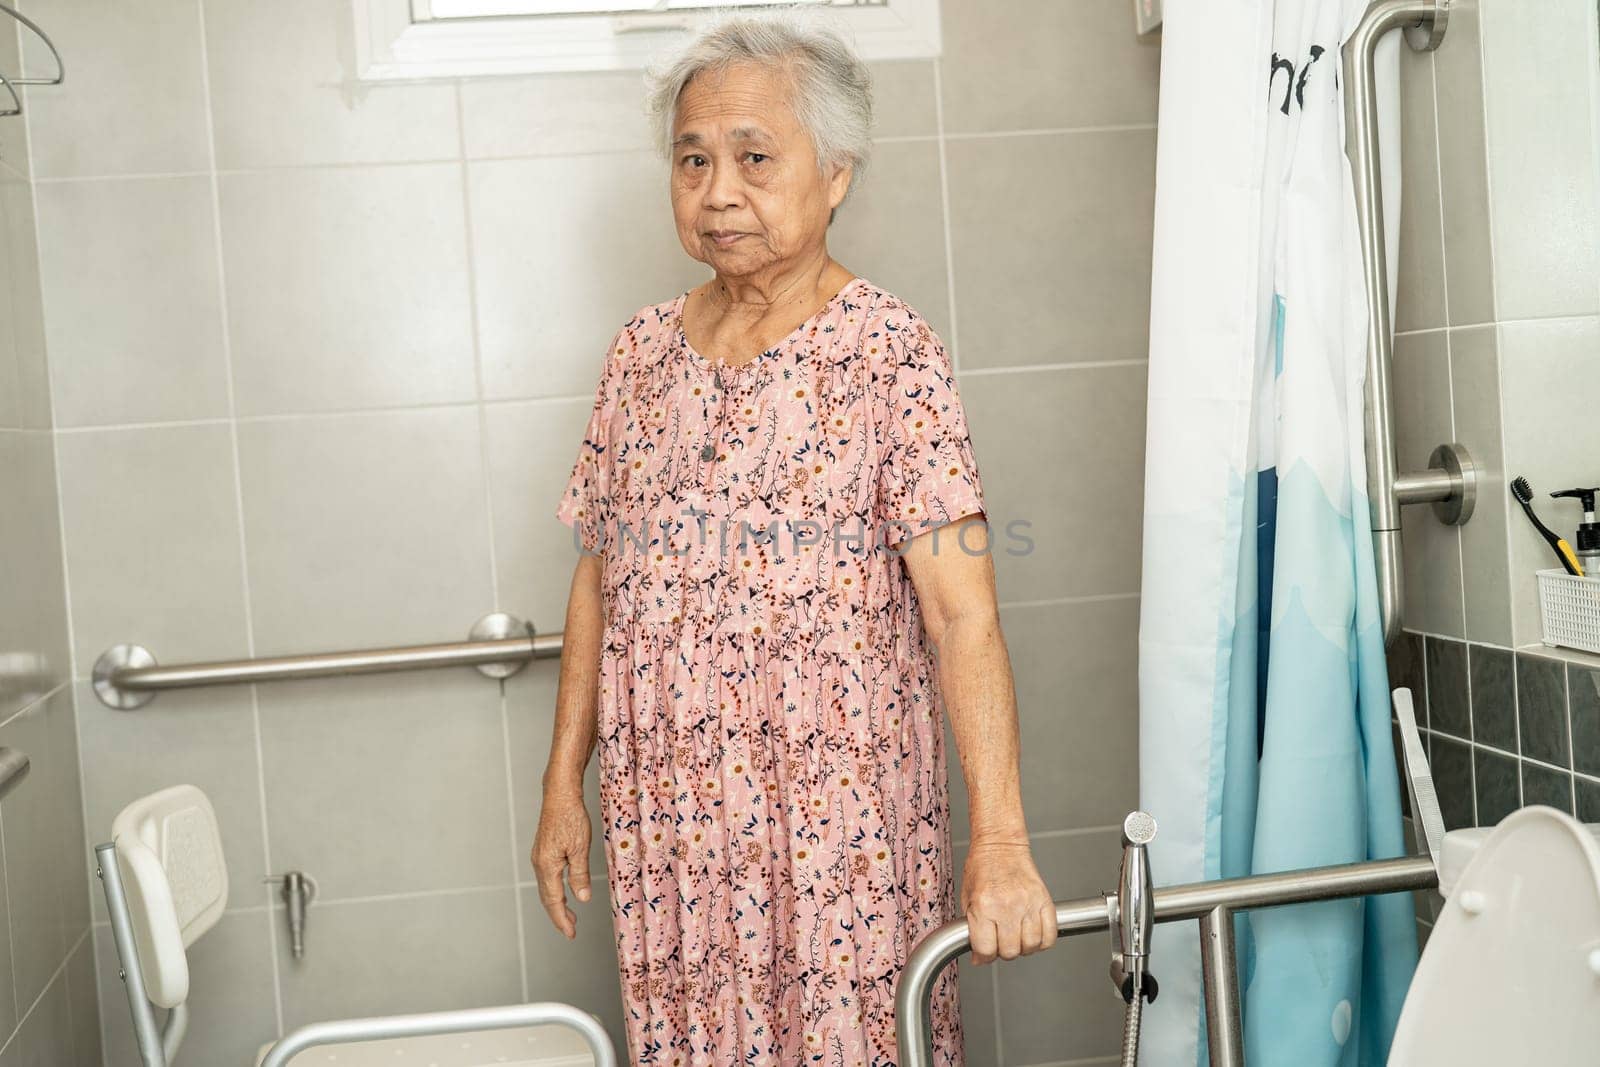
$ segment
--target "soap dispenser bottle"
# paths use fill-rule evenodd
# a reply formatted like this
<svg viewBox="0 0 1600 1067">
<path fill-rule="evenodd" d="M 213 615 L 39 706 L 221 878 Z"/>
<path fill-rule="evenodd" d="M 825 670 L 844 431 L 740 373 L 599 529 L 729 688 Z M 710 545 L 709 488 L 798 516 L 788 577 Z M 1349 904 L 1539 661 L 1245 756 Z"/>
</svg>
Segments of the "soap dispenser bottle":
<svg viewBox="0 0 1600 1067">
<path fill-rule="evenodd" d="M 1596 519 L 1595 498 L 1600 492 L 1600 487 L 1594 488 L 1576 488 L 1553 492 L 1551 496 L 1557 498 L 1574 498 L 1579 500 L 1584 513 L 1583 522 L 1578 528 L 1575 544 L 1578 559 L 1585 575 L 1600 577 L 1600 523 Z"/>
</svg>

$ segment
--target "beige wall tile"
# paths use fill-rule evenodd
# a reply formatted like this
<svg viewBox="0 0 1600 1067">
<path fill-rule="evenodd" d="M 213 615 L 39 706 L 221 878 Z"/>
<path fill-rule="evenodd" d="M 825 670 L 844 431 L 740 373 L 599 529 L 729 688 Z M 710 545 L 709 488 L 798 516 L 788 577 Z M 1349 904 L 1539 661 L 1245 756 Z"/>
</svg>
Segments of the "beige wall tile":
<svg viewBox="0 0 1600 1067">
<path fill-rule="evenodd" d="M 592 403 L 587 397 L 567 400 L 524 401 L 487 405 L 484 415 L 494 527 L 494 544 L 500 606 L 535 626 L 540 631 L 557 631 L 563 627 L 569 590 L 579 545 L 571 529 L 555 518 L 555 509 L 580 450 Z"/>
<path fill-rule="evenodd" d="M 1003 608 L 1002 621 L 1016 681 L 1022 743 L 1022 791 L 1028 829 L 1033 833 L 1115 824 L 1138 805 L 1138 722 L 1137 673 L 1139 600 L 1118 600 Z"/>
<path fill-rule="evenodd" d="M 77 755 L 68 735 L 56 728 L 56 719 L 72 720 L 71 694 L 65 688 L 0 726 L 0 745 L 22 751 L 30 758 L 30 772 L 0 806 L 0 826 L 4 832 L 7 909 L 9 916 L 16 1001 L 23 1013 L 48 987 L 82 928 L 74 929 L 69 940 L 67 925 L 87 906 L 86 860 L 77 843 L 82 840 L 81 809 L 73 793 Z M 65 899 L 75 889 L 78 901 Z"/>
<path fill-rule="evenodd" d="M 914 306 L 950 346 L 951 338 L 939 155 L 936 142 L 894 142 L 877 145 L 867 173 L 837 216 L 829 234 L 829 252 L 844 265 Z"/>
<path fill-rule="evenodd" d="M 55 975 L 37 1003 L 33 1005 L 9 1044 L 0 1055 L 0 1067 L 58 1067 L 72 1062 L 74 1055 L 71 1013 L 65 973 Z"/>
<path fill-rule="evenodd" d="M 994 966 L 1000 994 L 1000 1018 L 1006 1065 L 1027 1065 L 1079 1060 L 1114 1054 L 1119 1047 L 1122 1007 L 1110 988 L 1106 970 L 1106 946 L 1095 937 L 1063 938 L 1051 951 Z M 1034 859 L 1051 894 L 1057 900 L 1094 896 L 1114 881 L 1120 856 L 1118 830 L 1046 838 L 1033 842 Z"/>
<path fill-rule="evenodd" d="M 1443 326 L 1446 320 L 1444 261 L 1440 208 L 1440 183 L 1434 104 L 1433 53 L 1416 53 L 1405 47 L 1400 55 L 1401 137 L 1401 196 L 1398 258 L 1395 268 L 1397 287 L 1394 315 L 1394 330 L 1403 331 Z"/>
<path fill-rule="evenodd" d="M 874 114 L 873 137 L 935 136 L 938 127 L 935 62 L 922 60 L 875 61 L 869 64 L 873 80 Z"/>
<path fill-rule="evenodd" d="M 943 46 L 942 77 L 945 130 L 958 133 L 1145 123 L 1155 122 L 1159 65 L 1159 36 L 1142 39 L 1135 34 L 1133 13 L 1120 0 L 1014 0 L 1001 4 L 983 4 L 962 0 L 946 0 L 942 5 Z"/>
<path fill-rule="evenodd" d="M 1154 131 L 1038 135 L 1024 141 L 962 140 L 949 142 L 951 225 L 962 366 L 975 368 L 1145 358 L 1148 351 L 1149 302 L 1154 193 Z M 1031 164 L 1018 167 L 1019 151 Z"/>
<path fill-rule="evenodd" d="M 12 379 L 0 379 L 0 383 L 16 382 L 14 396 L 6 413 L 6 424 L 28 428 L 48 428 L 52 426 L 51 398 L 46 359 L 44 316 L 32 186 L 20 180 L 0 180 L 0 210 L 4 216 L 4 230 L 0 232 L 6 248 L 9 335 L 8 348 Z"/>
<path fill-rule="evenodd" d="M 191 0 L 158 0 L 133 6 L 105 0 L 36 0 L 25 7 L 29 16 L 47 30 L 66 63 L 68 75 L 59 86 L 28 86 L 26 106 L 31 131 L 34 172 L 39 178 L 201 170 L 207 166 L 208 156 L 199 5 Z M 28 76 L 52 77 L 57 67 L 41 42 L 29 32 L 23 39 Z"/>
<path fill-rule="evenodd" d="M 646 113 L 644 76 L 638 71 L 559 73 L 512 77 L 464 79 L 461 83 L 463 130 L 467 158 L 472 159 L 652 151 L 653 147 Z"/>
<path fill-rule="evenodd" d="M 315 0 L 288 0 L 268 5 L 249 0 L 204 0 L 206 30 L 218 166 L 224 169 L 447 159 L 459 158 L 456 89 L 451 80 L 382 84 L 356 82 L 352 13 L 348 5 Z"/>
<path fill-rule="evenodd" d="M 1395 434 L 1397 460 L 1401 471 L 1425 470 L 1434 447 L 1453 440 L 1450 369 L 1445 333 L 1439 332 L 1398 336 L 1395 343 L 1392 384 L 1396 401 Z M 1464 632 L 1460 529 L 1439 523 L 1428 508 L 1409 507 L 1402 518 L 1403 588 L 1406 627 L 1460 638 Z"/>
<path fill-rule="evenodd" d="M 259 1046 L 278 1037 L 270 937 L 281 917 L 262 910 L 226 912 L 215 927 L 190 947 L 188 955 L 191 971 L 190 1026 L 178 1058 L 197 1065 L 253 1065 Z M 109 926 L 96 926 L 93 931 L 99 963 L 99 983 L 106 1067 L 140 1067 L 124 985 L 118 979 L 117 957 Z M 308 944 L 315 945 L 316 919 L 321 914 L 314 910 L 308 925 Z M 286 950 L 282 958 L 287 969 L 289 958 Z"/>
<path fill-rule="evenodd" d="M 1478 468 L 1479 486 L 1474 515 L 1461 530 L 1465 591 L 1466 633 L 1475 641 L 1507 646 L 1512 643 L 1509 593 L 1507 509 L 1513 506 L 1507 490 L 1509 479 L 1502 450 L 1500 372 L 1496 329 L 1492 326 L 1450 330 L 1456 437 L 1469 450 Z M 1512 522 L 1524 522 L 1519 509 L 1511 516 Z"/>
<path fill-rule="evenodd" d="M 1146 367 L 1134 366 L 963 375 L 958 384 L 966 408 L 994 540 L 998 594 L 1003 603 L 1138 591 L 1141 565 Z"/>
<path fill-rule="evenodd" d="M 4 899 L 4 894 L 0 894 L 0 1033 L 10 1036 L 18 1024 L 18 1012 L 14 973 L 13 945 L 9 902 Z M 14 876 L 9 874 L 4 858 L 0 856 L 0 885 L 5 885 L 3 880 Z"/>
<path fill-rule="evenodd" d="M 476 396 L 461 169 L 456 163 L 412 166 L 310 170 L 224 175 L 220 187 L 229 329 L 240 414 L 301 412 L 468 400 Z"/>
<path fill-rule="evenodd" d="M 78 673 L 87 676 L 97 658 L 112 645 L 140 643 L 165 663 L 243 656 L 248 651 L 232 450 L 227 426 L 204 424 L 62 434 L 58 437 L 64 517 Z"/>
<path fill-rule="evenodd" d="M 476 619 L 494 609 L 477 411 L 467 407 L 246 422 L 239 429 L 249 579 L 257 655 L 460 640 Z"/>
<path fill-rule="evenodd" d="M 67 965 L 66 976 L 73 1047 L 76 1067 L 104 1067 L 94 941 L 93 931 L 86 928 Z"/>
<path fill-rule="evenodd" d="M 345 898 L 511 884 L 512 868 L 505 851 L 509 838 L 505 756 L 498 686 L 472 669 L 423 671 L 405 677 L 347 678 L 281 683 L 261 688 L 261 739 L 272 862 L 278 871 L 304 870 L 317 880 L 319 899 L 331 903 Z"/>
<path fill-rule="evenodd" d="M 0 123 L 0 169 L 0 178 L 7 180 L 29 177 L 31 170 L 31 162 L 28 156 L 26 133 L 28 124 L 28 113 L 25 106 L 24 114 Z M 0 34 L 0 71 L 11 77 L 17 76 L 11 72 L 22 72 L 19 27 L 13 27 Z M 0 90 L 0 106 L 8 109 L 13 105 L 9 94 Z M 19 89 L 17 94 L 22 95 L 23 90 Z"/>
<path fill-rule="evenodd" d="M 1437 95 L 1444 105 L 1436 110 L 1443 206 L 1443 229 L 1449 312 L 1451 324 L 1484 323 L 1494 318 L 1493 258 L 1490 240 L 1488 183 L 1483 98 L 1483 74 L 1477 0 L 1454 0 L 1446 42 L 1433 54 Z"/>
<path fill-rule="evenodd" d="M 506 682 L 505 689 L 511 769 L 511 802 L 514 824 L 514 853 L 511 861 L 517 882 L 528 884 L 537 880 L 530 859 L 542 808 L 543 777 L 549 757 L 556 708 L 559 662 L 534 662 Z M 597 752 L 587 764 L 584 782 L 586 802 L 591 823 L 590 872 L 596 885 L 605 880 L 606 867 L 599 785 L 599 760 Z"/>
<path fill-rule="evenodd" d="M 1597 171 L 1596 141 L 1600 124 L 1584 72 L 1594 70 L 1595 7 L 1586 0 L 1553 0 L 1542 7 L 1542 17 L 1529 19 L 1525 5 L 1515 0 L 1486 0 L 1481 4 L 1491 208 L 1497 311 L 1500 320 L 1594 314 L 1600 310 L 1600 175 Z"/>
<path fill-rule="evenodd" d="M 47 330 L 58 426 L 75 426 L 220 417 L 228 414 L 227 373 L 224 358 L 214 212 L 209 178 L 198 176 L 110 181 L 49 183 L 38 186 L 44 290 L 51 312 Z"/>
<path fill-rule="evenodd" d="M 262 840 L 261 780 L 257 762 L 255 719 L 249 686 L 222 687 L 161 693 L 149 704 L 133 712 L 109 709 L 97 699 L 87 681 L 75 683 L 81 738 L 88 848 L 110 840 L 113 821 L 124 806 L 152 792 L 185 782 L 204 790 L 217 813 L 230 880 L 229 908 L 255 907 L 263 902 L 261 880 L 268 872 Z M 91 895 L 95 922 L 108 921 L 103 892 L 97 880 Z"/>
<path fill-rule="evenodd" d="M 42 431 L 0 430 L 0 499 L 6 502 L 0 513 L 0 651 L 0 720 L 43 697 L 71 675 L 56 493 L 55 462 L 50 434 Z"/>
<path fill-rule="evenodd" d="M 1600 347 L 1600 317 L 1504 323 L 1499 327 L 1505 460 L 1508 477 L 1525 476 L 1535 492 L 1536 509 L 1547 525 L 1570 540 L 1577 526 L 1569 504 L 1558 506 L 1547 495 L 1557 489 L 1600 484 L 1595 456 L 1600 455 L 1600 420 L 1595 420 L 1589 383 Z M 1535 571 L 1559 567 L 1553 553 L 1517 508 L 1509 525 L 1513 634 L 1516 645 L 1540 641 L 1541 631 Z"/>
<path fill-rule="evenodd" d="M 709 270 L 685 254 L 674 230 L 664 168 L 652 155 L 639 153 L 475 163 L 470 166 L 472 239 L 485 396 L 493 398 L 594 395 L 602 355 L 614 334 L 642 306 L 671 300 L 709 276 Z"/>
<path fill-rule="evenodd" d="M 621 990 L 609 897 L 602 876 L 597 881 L 590 903 L 571 902 L 578 919 L 576 940 L 568 941 L 551 923 L 533 886 L 523 886 L 520 891 L 530 1001 L 553 1000 L 568 1003 L 597 1015 L 607 1028 L 621 1063 L 629 1062 Z"/>
<path fill-rule="evenodd" d="M 513 889 L 504 888 L 312 907 L 308 921 L 305 959 L 283 967 L 283 993 L 286 1030 L 318 1020 L 517 1003 L 521 987 Z M 289 960 L 287 936 L 280 915 L 274 925 L 280 962 Z"/>
</svg>

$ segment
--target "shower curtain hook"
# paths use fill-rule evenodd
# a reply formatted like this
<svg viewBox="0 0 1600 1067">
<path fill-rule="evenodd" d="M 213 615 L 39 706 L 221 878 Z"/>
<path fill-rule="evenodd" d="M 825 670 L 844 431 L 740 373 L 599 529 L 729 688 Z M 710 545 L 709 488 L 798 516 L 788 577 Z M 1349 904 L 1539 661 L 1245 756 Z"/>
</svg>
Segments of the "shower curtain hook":
<svg viewBox="0 0 1600 1067">
<path fill-rule="evenodd" d="M 64 79 L 64 63 L 58 50 L 49 36 L 38 24 L 14 8 L 4 3 L 0 3 L 0 10 L 8 14 L 30 29 L 43 41 L 50 52 L 57 67 L 57 74 L 52 78 L 21 78 L 5 79 L 8 88 L 15 85 L 52 85 L 61 84 Z M 6 112 L 5 114 L 20 113 L 21 103 L 18 99 L 18 112 Z M 12 96 L 16 99 L 16 92 L 12 89 Z"/>
</svg>

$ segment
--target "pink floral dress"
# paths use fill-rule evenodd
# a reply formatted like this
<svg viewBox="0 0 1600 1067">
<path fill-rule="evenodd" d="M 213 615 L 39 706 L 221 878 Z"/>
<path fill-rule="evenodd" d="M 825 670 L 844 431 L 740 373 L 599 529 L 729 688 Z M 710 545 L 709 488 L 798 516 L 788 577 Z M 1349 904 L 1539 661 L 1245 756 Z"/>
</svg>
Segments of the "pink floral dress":
<svg viewBox="0 0 1600 1067">
<path fill-rule="evenodd" d="M 603 551 L 604 630 L 598 716 L 603 830 L 631 1062 L 642 1065 L 889 1067 L 897 1062 L 894 998 L 901 967 L 917 940 L 954 916 L 945 742 L 932 646 L 925 641 L 917 598 L 899 553 L 883 546 L 983 509 L 978 473 L 962 406 L 942 342 L 911 306 L 857 277 L 787 338 L 745 365 L 720 370 L 690 346 L 680 325 L 684 297 L 643 309 L 620 330 L 607 355 L 583 445 L 557 512 L 588 551 Z M 936 983 L 932 1008 L 936 1064 L 964 1062 L 954 967 Z M 960 551 L 954 532 L 943 532 L 939 551 Z"/>
</svg>

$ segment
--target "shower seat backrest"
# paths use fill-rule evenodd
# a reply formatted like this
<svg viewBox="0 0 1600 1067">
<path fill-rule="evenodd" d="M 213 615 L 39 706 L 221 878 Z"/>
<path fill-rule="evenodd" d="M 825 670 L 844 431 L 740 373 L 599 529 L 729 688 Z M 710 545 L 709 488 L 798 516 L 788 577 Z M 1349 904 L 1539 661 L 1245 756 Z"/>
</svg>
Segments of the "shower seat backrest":
<svg viewBox="0 0 1600 1067">
<path fill-rule="evenodd" d="M 187 1001 L 190 981 L 186 949 L 220 920 L 228 897 L 228 879 L 217 816 L 207 796 L 197 787 L 185 784 L 166 788 L 130 803 L 114 819 L 112 829 L 119 867 L 122 872 L 147 999 L 156 1006 L 171 1009 Z"/>
</svg>

